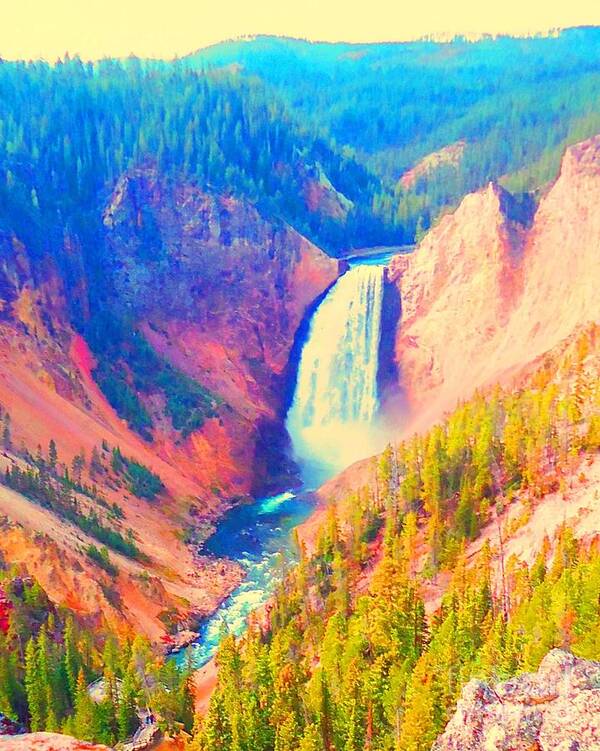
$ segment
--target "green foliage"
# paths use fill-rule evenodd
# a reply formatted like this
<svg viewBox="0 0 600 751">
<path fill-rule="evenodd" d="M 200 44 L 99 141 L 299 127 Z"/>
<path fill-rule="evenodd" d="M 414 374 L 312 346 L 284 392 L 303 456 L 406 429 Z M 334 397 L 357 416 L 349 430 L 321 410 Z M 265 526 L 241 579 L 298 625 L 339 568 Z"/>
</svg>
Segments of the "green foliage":
<svg viewBox="0 0 600 751">
<path fill-rule="evenodd" d="M 101 317 L 89 328 L 88 337 L 92 346 L 98 357 L 98 365 L 92 373 L 111 404 L 124 419 L 147 440 L 152 440 L 152 418 L 140 399 L 142 395 L 148 396 L 159 393 L 164 396 L 166 412 L 170 416 L 174 428 L 180 432 L 184 438 L 201 427 L 207 418 L 215 415 L 220 400 L 196 381 L 183 373 L 157 354 L 139 332 L 133 331 L 127 323 Z"/>
<path fill-rule="evenodd" d="M 0 632 L 0 708 L 3 713 L 23 723 L 32 731 L 65 732 L 83 740 L 113 745 L 131 736 L 139 724 L 137 707 L 151 708 L 160 726 L 172 733 L 192 729 L 192 699 L 189 674 L 178 670 L 173 662 L 166 663 L 141 636 L 132 642 L 119 640 L 106 629 L 89 630 L 78 623 L 69 611 L 53 608 L 39 584 L 26 582 L 17 588 L 7 574 L 0 573 L 0 586 L 9 593 L 12 607 L 8 633 Z M 88 684 L 103 678 L 104 696 L 95 701 L 88 691 Z"/>
<path fill-rule="evenodd" d="M 598 58 L 600 43 L 597 29 L 573 29 L 552 38 L 482 40 L 475 44 L 459 39 L 448 45 L 422 41 L 395 45 L 324 45 L 265 38 L 216 46 L 186 60 L 169 63 L 133 60 L 84 63 L 76 58 L 56 65 L 3 62 L 0 78 L 0 220 L 40 254 L 50 248 L 73 281 L 81 276 L 82 267 L 61 248 L 65 229 L 82 241 L 85 271 L 92 277 L 91 294 L 97 304 L 106 281 L 101 198 L 127 168 L 152 161 L 164 172 L 182 176 L 253 201 L 268 218 L 284 219 L 334 255 L 353 247 L 410 242 L 467 193 L 503 176 L 516 193 L 535 189 L 555 175 L 563 146 L 596 133 L 600 126 Z M 308 208 L 304 196 L 306 175 L 322 174 L 351 202 L 348 215 L 334 218 Z M 427 154 L 461 140 L 467 144 L 459 163 L 438 167 L 407 189 L 397 178 Z M 139 205 L 140 259 L 160 259 L 165 246 L 151 213 Z M 77 294 L 71 301 L 74 314 L 83 312 L 84 300 Z"/>
<path fill-rule="evenodd" d="M 526 504 L 560 487 L 559 478 L 598 448 L 591 425 L 600 408 L 600 381 L 597 368 L 600 339 L 598 327 L 590 326 L 560 355 L 549 357 L 518 392 L 496 388 L 475 396 L 426 433 L 386 449 L 376 463 L 376 482 L 328 509 L 310 558 L 304 554 L 276 593 L 265 632 L 252 624 L 243 639 L 223 638 L 218 656 L 219 676 L 214 698 L 196 739 L 200 748 L 323 751 L 402 750 L 428 751 L 453 711 L 463 686 L 470 678 L 503 679 L 522 671 L 535 670 L 549 649 L 562 646 L 590 659 L 600 658 L 600 546 L 578 543 L 567 526 L 560 526 L 552 547 L 546 539 L 531 567 L 521 560 L 505 559 L 501 539 L 508 531 L 489 524 L 480 550 L 465 552 L 465 543 L 507 503 L 506 494 L 518 486 Z M 426 577 L 435 577 L 443 567 L 445 576 L 432 582 L 441 589 L 441 601 L 434 615 L 427 617 L 422 593 L 433 591 Z M 423 570 L 424 547 L 432 552 Z"/>
<path fill-rule="evenodd" d="M 125 475 L 130 492 L 139 497 L 149 500 L 154 500 L 156 496 L 164 490 L 164 485 L 159 476 L 154 473 L 144 465 L 130 458 L 125 458 L 117 446 L 112 452 L 111 466 L 115 472 Z"/>
<path fill-rule="evenodd" d="M 114 578 L 118 575 L 118 568 L 110 561 L 110 557 L 106 547 L 98 548 L 94 545 L 90 544 L 86 550 L 87 555 L 96 563 Z"/>
<path fill-rule="evenodd" d="M 427 229 L 442 212 L 455 206 L 463 195 L 505 175 L 510 189 L 519 192 L 535 190 L 556 175 L 564 146 L 600 132 L 600 78 L 595 61 L 600 51 L 600 32 L 594 28 L 568 29 L 555 37 L 516 39 L 505 37 L 469 42 L 459 37 L 450 43 L 421 41 L 399 44 L 323 44 L 259 37 L 249 42 L 228 42 L 200 51 L 191 61 L 200 65 L 240 65 L 240 75 L 259 79 L 273 87 L 295 115 L 327 132 L 341 152 L 354 155 L 393 190 L 378 190 L 372 198 L 373 210 L 386 227 L 402 227 L 405 242 Z M 462 140 L 467 146 L 456 164 L 443 165 L 421 176 L 411 188 L 405 188 L 397 178 L 427 155 Z M 335 173 L 328 173 L 334 184 L 338 185 Z"/>
<path fill-rule="evenodd" d="M 127 372 L 123 364 L 101 359 L 98 365 L 93 372 L 94 377 L 108 401 L 120 416 L 128 422 L 129 426 L 147 440 L 152 440 L 151 430 L 153 425 L 151 417 L 139 398 L 135 390 L 127 381 Z"/>
<path fill-rule="evenodd" d="M 71 522 L 100 542 L 128 557 L 144 561 L 144 557 L 135 543 L 130 537 L 126 537 L 119 531 L 105 525 L 93 509 L 86 513 L 80 509 L 78 501 L 72 492 L 70 483 L 61 481 L 44 470 L 30 466 L 24 469 L 14 465 L 7 469 L 1 480 L 4 484 L 43 506 L 49 508 L 60 517 Z"/>
<path fill-rule="evenodd" d="M 340 153 L 331 140 L 293 116 L 271 88 L 233 74 L 197 71 L 182 63 L 100 61 L 93 64 L 74 59 L 53 66 L 40 62 L 30 65 L 5 62 L 0 73 L 0 175 L 0 226 L 6 220 L 29 247 L 41 250 L 61 237 L 64 226 L 96 242 L 85 250 L 89 269 L 101 274 L 103 231 L 98 201 L 127 168 L 152 160 L 165 173 L 176 173 L 222 192 L 231 192 L 259 204 L 262 211 L 273 218 L 282 217 L 326 247 L 346 245 L 351 233 L 360 232 L 366 245 L 385 239 L 383 222 L 371 214 L 371 197 L 381 189 L 379 180 L 350 154 Z M 345 222 L 309 211 L 303 196 L 304 170 L 319 165 L 356 207 Z M 140 224 L 143 236 L 139 251 L 143 258 L 159 258 L 164 246 L 150 215 L 140 206 Z M 58 251 L 60 260 L 67 265 L 71 262 Z M 32 189 L 38 200 L 32 203 Z"/>
</svg>

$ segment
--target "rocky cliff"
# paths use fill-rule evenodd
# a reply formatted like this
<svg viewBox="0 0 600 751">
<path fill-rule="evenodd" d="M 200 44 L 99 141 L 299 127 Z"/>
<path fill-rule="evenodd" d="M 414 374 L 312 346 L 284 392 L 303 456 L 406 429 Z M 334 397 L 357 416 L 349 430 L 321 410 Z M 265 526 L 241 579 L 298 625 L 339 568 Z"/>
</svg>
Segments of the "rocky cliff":
<svg viewBox="0 0 600 751">
<path fill-rule="evenodd" d="M 17 494 L 0 487 L 0 516 L 7 518 L 0 555 L 35 575 L 58 603 L 67 604 L 85 616 L 125 620 L 157 639 L 164 629 L 164 614 L 177 611 L 207 613 L 239 581 L 239 572 L 225 565 L 198 558 L 184 540 L 201 538 L 220 511 L 241 497 L 294 481 L 282 422 L 286 374 L 296 331 L 313 301 L 338 277 L 338 264 L 284 224 L 268 222 L 250 205 L 163 177 L 151 168 L 132 171 L 119 180 L 102 213 L 102 252 L 86 248 L 76 236 L 65 236 L 61 248 L 33 254 L 10 230 L 0 235 L 0 406 L 10 414 L 11 449 L 0 460 L 2 472 L 27 451 L 45 453 L 54 439 L 61 464 L 70 469 L 74 457 L 82 453 L 88 459 L 103 446 L 114 447 L 159 475 L 165 486 L 158 503 L 137 497 L 107 468 L 92 478 L 84 468 L 83 481 L 95 484 L 107 502 L 117 504 L 125 516 L 109 523 L 117 529 L 131 530 L 148 563 L 142 564 L 114 555 L 120 574 L 113 583 L 81 552 L 94 540 Z M 115 390 L 135 389 L 153 424 L 143 437 L 110 405 L 99 367 L 124 375 Z M 184 411 L 189 392 L 210 395 L 211 405 L 204 419 L 184 430 L 177 426 L 162 384 L 174 379 Z M 100 329 L 93 342 L 86 336 L 89 326 L 103 309 L 126 323 L 132 333 L 124 345 L 112 340 L 112 331 Z M 156 379 L 139 367 L 140 352 L 147 357 L 149 350 L 130 347 L 131 336 L 151 346 L 151 360 L 163 369 Z M 66 559 L 80 584 L 71 587 L 61 566 Z M 104 521 L 106 508 L 96 509 Z"/>
<path fill-rule="evenodd" d="M 409 405 L 413 428 L 429 424 L 459 399 L 468 396 L 474 389 L 511 374 L 573 332 L 578 325 L 600 320 L 600 299 L 594 290 L 594 280 L 600 279 L 600 217 L 593 208 L 600 195 L 600 136 L 567 149 L 557 181 L 545 193 L 534 215 L 527 203 L 520 203 L 498 186 L 490 184 L 486 189 L 466 197 L 455 212 L 442 218 L 410 257 L 400 256 L 390 268 L 390 278 L 397 283 L 401 297 L 402 313 L 396 337 L 396 357 L 402 389 Z"/>
<path fill-rule="evenodd" d="M 105 211 L 114 306 L 129 314 L 157 352 L 220 398 L 224 404 L 184 449 L 206 487 L 219 487 L 225 496 L 259 492 L 282 482 L 281 472 L 289 467 L 286 436 L 282 428 L 286 370 L 295 335 L 310 304 L 338 277 L 338 264 L 288 226 L 265 221 L 252 206 L 229 197 L 212 195 L 196 186 L 160 177 L 153 169 L 132 171 L 120 180 Z M 169 433 L 159 426 L 154 436 L 159 444 L 166 443 L 166 451 L 173 451 Z"/>
<path fill-rule="evenodd" d="M 432 751 L 585 751 L 600 748 L 600 663 L 576 658 L 570 653 L 556 649 L 550 652 L 542 662 L 537 673 L 523 675 L 495 685 L 479 680 L 471 680 L 464 689 L 455 713 L 442 736 L 435 742 Z"/>
</svg>

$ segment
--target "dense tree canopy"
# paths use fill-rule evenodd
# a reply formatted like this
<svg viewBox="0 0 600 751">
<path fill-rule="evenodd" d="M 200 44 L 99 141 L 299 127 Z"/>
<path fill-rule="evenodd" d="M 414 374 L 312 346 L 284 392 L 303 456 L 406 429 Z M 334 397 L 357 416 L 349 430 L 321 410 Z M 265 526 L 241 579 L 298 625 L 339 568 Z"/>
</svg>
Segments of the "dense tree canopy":
<svg viewBox="0 0 600 751">
<path fill-rule="evenodd" d="M 7 630 L 0 633 L 0 713 L 22 723 L 31 731 L 65 732 L 81 739 L 112 745 L 129 737 L 139 726 L 138 709 L 152 708 L 160 727 L 173 732 L 192 729 L 193 711 L 189 672 L 179 670 L 173 662 L 166 662 L 143 637 L 120 639 L 109 631 L 85 628 L 72 613 L 55 608 L 37 582 L 19 577 L 16 570 L 0 570 L 0 588 L 11 605 Z M 94 696 L 88 689 L 90 682 L 102 680 L 103 690 Z"/>
<path fill-rule="evenodd" d="M 311 557 L 301 551 L 300 562 L 281 587 L 269 613 L 268 629 L 254 625 L 240 642 L 227 636 L 218 653 L 219 682 L 208 713 L 198 729 L 194 747 L 203 751 L 294 751 L 299 748 L 314 751 L 428 751 L 450 716 L 463 685 L 470 677 L 506 678 L 521 670 L 534 670 L 551 647 L 564 647 L 593 660 L 600 656 L 598 594 L 600 590 L 600 552 L 597 545 L 580 545 L 566 524 L 560 525 L 555 539 L 541 541 L 537 557 L 531 562 L 504 557 L 503 541 L 527 521 L 537 500 L 548 492 L 564 490 L 564 481 L 584 459 L 600 450 L 600 387 L 596 360 L 589 358 L 590 346 L 597 352 L 599 331 L 595 328 L 583 333 L 564 356 L 546 361 L 523 389 L 493 389 L 463 404 L 438 427 L 387 449 L 376 463 L 377 482 L 344 502 L 344 515 L 331 506 Z M 524 512 L 510 521 L 496 521 L 518 493 Z M 467 543 L 485 526 L 488 532 L 477 553 L 465 551 Z M 432 615 L 425 616 L 426 598 Z"/>
<path fill-rule="evenodd" d="M 191 60 L 193 65 L 238 66 L 241 76 L 256 77 L 272 86 L 294 113 L 327 133 L 342 153 L 350 153 L 380 177 L 388 190 L 375 195 L 374 208 L 389 226 L 402 227 L 404 239 L 413 237 L 420 215 L 426 228 L 442 210 L 454 206 L 463 195 L 505 175 L 507 185 L 518 192 L 535 189 L 555 176 L 564 146 L 600 132 L 600 72 L 598 66 L 600 31 L 594 28 L 569 29 L 555 36 L 520 39 L 506 37 L 488 38 L 473 42 L 458 38 L 450 42 L 423 41 L 385 44 L 333 44 L 261 37 L 249 41 L 227 42 L 198 52 Z M 428 153 L 462 140 L 467 145 L 460 165 L 438 168 L 407 190 L 396 180 Z"/>
</svg>

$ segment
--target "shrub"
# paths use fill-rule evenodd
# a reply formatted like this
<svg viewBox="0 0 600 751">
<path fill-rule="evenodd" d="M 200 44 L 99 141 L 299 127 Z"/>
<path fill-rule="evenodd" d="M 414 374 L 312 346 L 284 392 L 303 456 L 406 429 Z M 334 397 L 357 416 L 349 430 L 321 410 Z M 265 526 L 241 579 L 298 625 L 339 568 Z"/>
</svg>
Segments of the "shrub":
<svg viewBox="0 0 600 751">
<path fill-rule="evenodd" d="M 118 567 L 111 562 L 107 548 L 104 546 L 99 548 L 92 544 L 90 544 L 86 550 L 87 555 L 92 560 L 112 577 L 115 578 L 118 574 Z"/>
</svg>

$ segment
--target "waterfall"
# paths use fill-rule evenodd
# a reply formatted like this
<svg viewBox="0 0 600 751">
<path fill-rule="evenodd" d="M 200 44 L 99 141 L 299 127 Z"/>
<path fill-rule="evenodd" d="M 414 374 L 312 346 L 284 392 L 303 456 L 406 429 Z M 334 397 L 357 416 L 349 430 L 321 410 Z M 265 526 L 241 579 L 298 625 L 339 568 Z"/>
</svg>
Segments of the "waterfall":
<svg viewBox="0 0 600 751">
<path fill-rule="evenodd" d="M 377 382 L 384 270 L 383 265 L 356 265 L 344 274 L 332 288 L 314 314 L 300 360 L 296 388 L 287 419 L 287 427 L 292 439 L 295 452 L 303 467 L 306 481 L 312 483 L 319 482 L 354 461 L 372 453 L 376 431 L 373 423 L 378 407 Z"/>
</svg>

